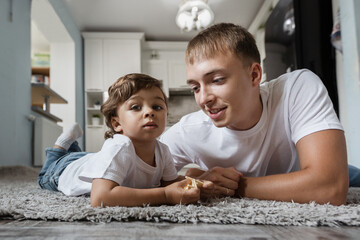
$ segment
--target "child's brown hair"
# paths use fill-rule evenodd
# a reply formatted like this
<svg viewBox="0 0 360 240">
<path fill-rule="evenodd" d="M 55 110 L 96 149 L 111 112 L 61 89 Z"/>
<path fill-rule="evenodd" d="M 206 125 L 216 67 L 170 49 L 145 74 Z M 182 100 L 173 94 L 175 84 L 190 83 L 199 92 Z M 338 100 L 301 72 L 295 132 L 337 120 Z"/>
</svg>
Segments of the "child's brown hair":
<svg viewBox="0 0 360 240">
<path fill-rule="evenodd" d="M 161 81 L 150 76 L 145 74 L 133 73 L 119 78 L 109 87 L 108 92 L 108 99 L 102 104 L 101 109 L 102 114 L 104 115 L 106 124 L 109 130 L 105 132 L 105 139 L 113 137 L 113 135 L 117 133 L 113 128 L 111 121 L 112 118 L 117 116 L 117 110 L 119 105 L 123 103 L 127 100 L 133 95 L 139 91 L 143 89 L 149 89 L 153 87 L 158 87 L 161 91 L 164 97 L 165 102 L 167 106 L 167 99 L 164 93 L 161 88 Z"/>
</svg>

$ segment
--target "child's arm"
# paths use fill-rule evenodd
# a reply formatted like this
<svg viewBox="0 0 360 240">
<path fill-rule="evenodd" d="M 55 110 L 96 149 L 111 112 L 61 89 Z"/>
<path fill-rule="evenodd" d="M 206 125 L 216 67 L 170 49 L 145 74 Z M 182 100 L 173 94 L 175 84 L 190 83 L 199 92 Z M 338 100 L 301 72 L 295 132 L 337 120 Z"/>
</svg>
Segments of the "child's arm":
<svg viewBox="0 0 360 240">
<path fill-rule="evenodd" d="M 107 206 L 143 206 L 143 204 L 157 205 L 166 204 L 186 204 L 195 202 L 200 199 L 200 189 L 193 189 L 185 190 L 184 188 L 187 184 L 189 180 L 185 180 L 171 184 L 165 187 L 146 189 L 137 189 L 120 186 L 116 183 L 110 180 L 102 179 L 94 179 L 92 182 L 91 199 L 90 199 L 92 207 Z"/>
<path fill-rule="evenodd" d="M 185 179 L 185 176 L 179 175 L 177 178 L 171 181 L 166 181 L 162 180 L 161 182 L 161 186 L 164 187 L 169 185 L 175 182 L 181 181 Z"/>
</svg>

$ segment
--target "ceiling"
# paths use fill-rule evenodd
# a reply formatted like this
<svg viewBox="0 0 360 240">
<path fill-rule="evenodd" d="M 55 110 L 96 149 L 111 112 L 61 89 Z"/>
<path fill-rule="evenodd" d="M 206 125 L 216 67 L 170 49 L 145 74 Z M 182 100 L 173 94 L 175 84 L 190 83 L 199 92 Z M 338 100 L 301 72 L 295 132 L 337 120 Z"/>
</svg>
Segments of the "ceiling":
<svg viewBox="0 0 360 240">
<path fill-rule="evenodd" d="M 138 32 L 144 32 L 146 40 L 151 41 L 188 41 L 198 33 L 196 31 L 186 32 L 182 32 L 175 23 L 175 19 L 181 0 L 66 0 L 64 1 L 80 31 L 97 31 Z M 214 23 L 226 22 L 230 22 L 244 26 L 248 29 L 264 2 L 270 0 L 208 0 L 208 4 L 215 14 L 215 18 Z"/>
</svg>

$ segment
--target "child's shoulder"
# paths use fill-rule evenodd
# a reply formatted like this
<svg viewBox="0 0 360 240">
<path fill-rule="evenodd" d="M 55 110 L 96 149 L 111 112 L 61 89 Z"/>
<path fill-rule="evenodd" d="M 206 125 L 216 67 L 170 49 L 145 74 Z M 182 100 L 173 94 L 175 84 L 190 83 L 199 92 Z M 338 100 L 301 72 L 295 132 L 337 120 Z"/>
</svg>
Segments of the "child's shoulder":
<svg viewBox="0 0 360 240">
<path fill-rule="evenodd" d="M 101 150 L 96 153 L 96 159 L 100 158 L 105 159 L 103 158 L 111 159 L 118 158 L 115 156 L 122 156 L 122 158 L 126 158 L 130 156 L 134 156 L 136 154 L 134 146 L 129 138 L 123 135 L 119 134 L 116 134 L 111 138 L 106 139 L 101 149 Z"/>
<path fill-rule="evenodd" d="M 105 149 L 117 147 L 115 148 L 124 148 L 129 147 L 133 145 L 131 141 L 128 137 L 121 134 L 116 134 L 111 138 L 106 139 L 103 145 L 102 150 Z"/>
</svg>

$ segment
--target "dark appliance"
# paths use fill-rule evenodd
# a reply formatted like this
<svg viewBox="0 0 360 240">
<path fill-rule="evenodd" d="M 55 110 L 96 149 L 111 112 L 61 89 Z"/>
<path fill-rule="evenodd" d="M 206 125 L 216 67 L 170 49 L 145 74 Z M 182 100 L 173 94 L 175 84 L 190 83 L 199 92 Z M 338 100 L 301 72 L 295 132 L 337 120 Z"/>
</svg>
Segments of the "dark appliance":
<svg viewBox="0 0 360 240">
<path fill-rule="evenodd" d="M 273 10 L 266 23 L 265 28 L 265 45 L 266 57 L 264 61 L 264 70 L 267 76 L 267 80 L 273 79 L 288 71 L 297 69 L 306 68 L 312 71 L 320 77 L 328 91 L 336 112 L 338 115 L 338 98 L 336 76 L 335 49 L 331 46 L 330 35 L 332 31 L 333 24 L 332 5 L 331 1 L 315 0 L 280 0 Z"/>
</svg>

